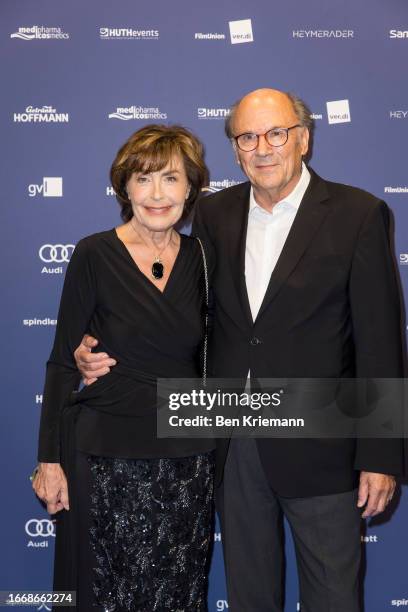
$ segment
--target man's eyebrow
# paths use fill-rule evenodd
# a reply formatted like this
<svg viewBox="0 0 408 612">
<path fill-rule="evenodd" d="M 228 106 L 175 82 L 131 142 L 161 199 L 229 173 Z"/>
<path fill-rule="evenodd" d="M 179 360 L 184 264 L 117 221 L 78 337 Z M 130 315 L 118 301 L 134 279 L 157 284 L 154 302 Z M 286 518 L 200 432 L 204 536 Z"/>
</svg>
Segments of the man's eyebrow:
<svg viewBox="0 0 408 612">
<path fill-rule="evenodd" d="M 268 130 L 264 133 L 266 133 L 273 130 L 280 129 L 285 129 L 287 128 L 282 128 L 282 126 L 280 125 L 276 126 L 275 126 L 268 128 Z M 256 134 L 256 132 L 250 130 L 246 130 L 246 131 L 240 133 L 240 135 L 247 134 Z M 263 133 L 265 132 L 260 132 Z"/>
</svg>

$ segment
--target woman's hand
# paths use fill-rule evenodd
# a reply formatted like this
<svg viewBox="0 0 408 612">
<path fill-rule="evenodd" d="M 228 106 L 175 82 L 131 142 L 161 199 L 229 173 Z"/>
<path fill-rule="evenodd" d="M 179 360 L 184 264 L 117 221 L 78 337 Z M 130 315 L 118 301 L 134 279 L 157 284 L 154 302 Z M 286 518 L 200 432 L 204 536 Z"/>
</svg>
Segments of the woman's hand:
<svg viewBox="0 0 408 612">
<path fill-rule="evenodd" d="M 47 510 L 51 515 L 63 509 L 69 510 L 68 486 L 65 475 L 59 463 L 39 463 L 38 470 L 32 484 L 34 490 L 37 496 L 47 504 Z"/>
</svg>

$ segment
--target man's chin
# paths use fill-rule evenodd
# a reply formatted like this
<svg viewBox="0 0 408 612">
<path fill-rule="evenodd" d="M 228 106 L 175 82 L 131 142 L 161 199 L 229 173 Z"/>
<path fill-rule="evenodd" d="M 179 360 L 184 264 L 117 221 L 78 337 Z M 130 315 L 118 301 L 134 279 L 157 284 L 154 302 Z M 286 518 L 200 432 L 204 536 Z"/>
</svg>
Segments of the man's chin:
<svg viewBox="0 0 408 612">
<path fill-rule="evenodd" d="M 269 190 L 274 191 L 278 190 L 279 189 L 281 185 L 281 181 L 277 180 L 276 176 L 272 177 L 263 177 L 258 182 L 257 180 L 256 187 L 259 189 L 269 191 Z"/>
</svg>

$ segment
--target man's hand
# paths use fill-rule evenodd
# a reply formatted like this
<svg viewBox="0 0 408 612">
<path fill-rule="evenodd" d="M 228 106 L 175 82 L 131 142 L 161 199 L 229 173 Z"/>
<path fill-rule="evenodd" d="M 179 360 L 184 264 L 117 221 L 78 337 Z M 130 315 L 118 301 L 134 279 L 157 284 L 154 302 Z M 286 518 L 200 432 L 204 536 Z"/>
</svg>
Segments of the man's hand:
<svg viewBox="0 0 408 612">
<path fill-rule="evenodd" d="M 362 518 L 375 516 L 383 512 L 387 505 L 392 499 L 395 489 L 396 484 L 393 476 L 376 473 L 366 472 L 362 471 L 360 475 L 360 481 L 357 506 L 360 508 L 366 505 Z"/>
<path fill-rule="evenodd" d="M 69 511 L 68 485 L 65 475 L 59 463 L 40 463 L 35 477 L 32 484 L 34 490 L 37 496 L 47 504 L 47 510 L 50 514 L 54 514 L 64 508 Z"/>
<path fill-rule="evenodd" d="M 98 340 L 89 335 L 85 335 L 82 340 L 80 346 L 74 351 L 74 356 L 78 370 L 82 373 L 83 379 L 85 385 L 89 385 L 96 381 L 99 377 L 109 373 L 111 367 L 118 363 L 113 359 L 112 359 L 105 353 L 92 353 L 92 348 L 98 345 Z"/>
</svg>

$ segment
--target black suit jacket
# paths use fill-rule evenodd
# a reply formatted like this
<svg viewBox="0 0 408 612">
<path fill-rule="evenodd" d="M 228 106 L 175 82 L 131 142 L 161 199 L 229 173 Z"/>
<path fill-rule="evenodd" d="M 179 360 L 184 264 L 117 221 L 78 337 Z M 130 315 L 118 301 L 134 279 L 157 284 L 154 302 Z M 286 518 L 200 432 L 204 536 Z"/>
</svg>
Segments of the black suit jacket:
<svg viewBox="0 0 408 612">
<path fill-rule="evenodd" d="M 245 280 L 245 252 L 250 186 L 247 182 L 204 198 L 197 204 L 193 231 L 204 243 L 210 264 L 214 304 L 213 325 L 209 346 L 209 368 L 212 375 L 218 377 L 246 378 L 249 368 L 254 378 L 276 378 L 403 377 L 399 294 L 388 235 L 389 213 L 386 204 L 363 190 L 323 180 L 311 170 L 311 180 L 273 273 L 257 318 L 252 321 Z M 261 461 L 271 485 L 281 496 L 296 497 L 329 494 L 352 489 L 358 482 L 358 470 L 395 474 L 403 473 L 403 451 L 401 439 L 257 439 Z M 219 439 L 217 449 L 217 483 L 221 480 L 229 441 Z"/>
</svg>

